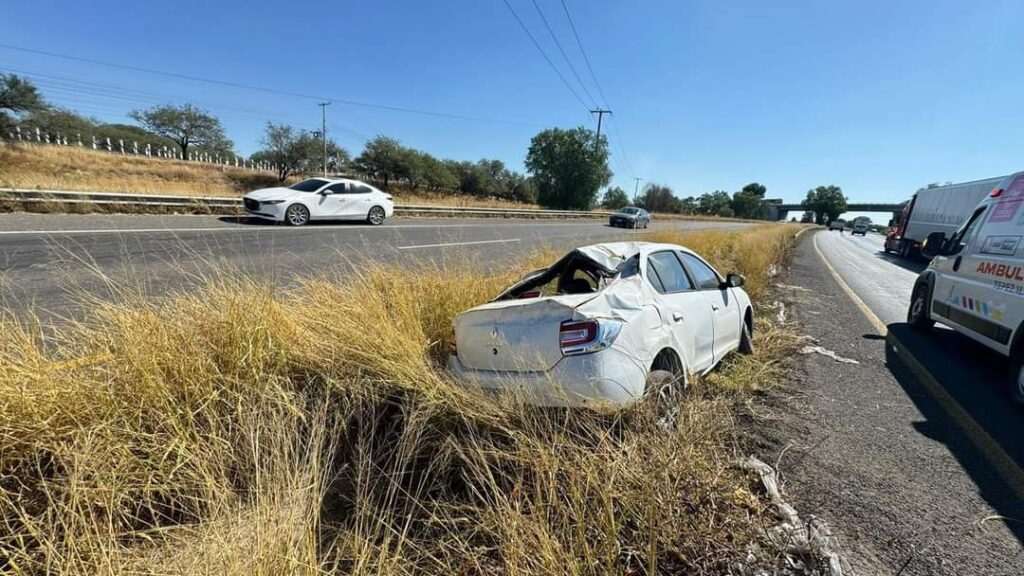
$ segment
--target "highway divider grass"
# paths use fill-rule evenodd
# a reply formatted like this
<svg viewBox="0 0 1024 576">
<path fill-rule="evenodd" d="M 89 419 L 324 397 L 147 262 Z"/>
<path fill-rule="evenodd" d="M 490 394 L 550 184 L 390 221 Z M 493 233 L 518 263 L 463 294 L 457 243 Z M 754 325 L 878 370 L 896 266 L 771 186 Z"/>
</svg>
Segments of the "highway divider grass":
<svg viewBox="0 0 1024 576">
<path fill-rule="evenodd" d="M 410 269 L 370 264 L 336 281 L 316 280 L 285 290 L 241 278 L 219 277 L 200 290 L 156 301 L 128 293 L 117 303 L 94 302 L 84 321 L 49 327 L 8 313 L 0 322 L 0 569 L 15 574 L 322 574 L 727 573 L 757 545 L 763 505 L 750 494 L 751 484 L 731 463 L 740 454 L 733 409 L 754 387 L 770 385 L 772 363 L 785 353 L 785 341 L 759 318 L 756 355 L 734 360 L 668 406 L 652 400 L 620 412 L 540 410 L 510 399 L 484 397 L 453 384 L 443 370 L 455 313 L 487 300 L 524 272 L 550 262 L 556 255 L 546 251 L 508 270 L 485 272 L 467 263 Z M 744 273 L 754 300 L 764 299 L 774 271 L 786 261 L 795 228 L 770 224 L 741 231 L 658 234 L 657 240 L 678 242 L 702 252 L 723 269 Z"/>
</svg>

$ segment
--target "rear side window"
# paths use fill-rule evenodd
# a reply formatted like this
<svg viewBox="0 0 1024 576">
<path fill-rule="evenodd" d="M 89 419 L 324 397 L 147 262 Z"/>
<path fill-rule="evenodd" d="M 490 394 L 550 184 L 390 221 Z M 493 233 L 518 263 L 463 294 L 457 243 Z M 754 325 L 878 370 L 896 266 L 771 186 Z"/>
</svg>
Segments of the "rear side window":
<svg viewBox="0 0 1024 576">
<path fill-rule="evenodd" d="M 674 253 L 665 251 L 652 254 L 648 257 L 648 275 L 651 279 L 652 285 L 661 293 L 681 292 L 694 289 L 694 287 L 679 260 Z M 655 276 L 659 282 L 654 281 Z"/>
<path fill-rule="evenodd" d="M 347 193 L 346 183 L 336 183 L 326 188 L 325 191 L 328 191 L 333 194 L 343 194 Z"/>
<path fill-rule="evenodd" d="M 681 255 L 688 268 L 693 275 L 695 281 L 701 290 L 719 289 L 721 281 L 716 273 L 706 264 L 698 258 L 691 254 L 687 253 L 682 253 Z"/>
<path fill-rule="evenodd" d="M 368 186 L 363 184 L 353 183 L 351 186 L 351 193 L 356 194 L 365 194 L 372 193 L 373 189 Z"/>
</svg>

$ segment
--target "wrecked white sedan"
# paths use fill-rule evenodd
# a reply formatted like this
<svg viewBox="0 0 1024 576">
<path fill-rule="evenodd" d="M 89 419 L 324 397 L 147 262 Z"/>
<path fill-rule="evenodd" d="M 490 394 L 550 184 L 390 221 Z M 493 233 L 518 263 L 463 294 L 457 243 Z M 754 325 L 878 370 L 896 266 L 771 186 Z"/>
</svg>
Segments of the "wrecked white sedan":
<svg viewBox="0 0 1024 576">
<path fill-rule="evenodd" d="M 522 393 L 530 403 L 548 406 L 629 405 L 649 390 L 666 386 L 685 386 L 688 375 L 708 373 L 726 354 L 737 349 L 744 353 L 752 352 L 753 315 L 749 298 L 742 288 L 745 278 L 734 273 L 723 277 L 693 251 L 677 245 L 640 242 L 623 242 L 588 245 L 570 252 L 548 268 L 532 272 L 488 303 L 461 313 L 455 320 L 455 353 L 449 357 L 448 367 L 458 379 L 489 390 Z"/>
</svg>

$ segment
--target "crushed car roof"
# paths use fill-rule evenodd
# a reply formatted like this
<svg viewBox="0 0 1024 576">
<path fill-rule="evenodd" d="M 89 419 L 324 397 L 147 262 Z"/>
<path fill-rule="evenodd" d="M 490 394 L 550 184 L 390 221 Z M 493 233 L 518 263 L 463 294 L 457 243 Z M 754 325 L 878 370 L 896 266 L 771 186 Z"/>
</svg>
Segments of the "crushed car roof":
<svg viewBox="0 0 1024 576">
<path fill-rule="evenodd" d="M 595 244 L 578 248 L 574 251 L 581 253 L 608 270 L 615 270 L 624 261 L 644 251 L 649 252 L 658 249 L 686 249 L 678 245 L 643 242 L 616 242 Z"/>
</svg>

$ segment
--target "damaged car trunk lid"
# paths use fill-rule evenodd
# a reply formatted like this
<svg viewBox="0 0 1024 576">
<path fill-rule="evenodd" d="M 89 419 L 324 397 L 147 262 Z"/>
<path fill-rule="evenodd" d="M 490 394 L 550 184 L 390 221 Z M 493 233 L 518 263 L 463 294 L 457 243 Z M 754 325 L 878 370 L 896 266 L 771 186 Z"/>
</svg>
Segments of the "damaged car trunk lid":
<svg viewBox="0 0 1024 576">
<path fill-rule="evenodd" d="M 457 317 L 455 323 L 456 340 L 458 344 L 458 358 L 466 367 L 481 370 L 521 372 L 538 372 L 550 370 L 562 357 L 560 341 L 560 331 L 562 323 L 573 319 L 575 308 L 594 298 L 596 293 L 517 300 L 498 301 L 476 308 Z"/>
</svg>

